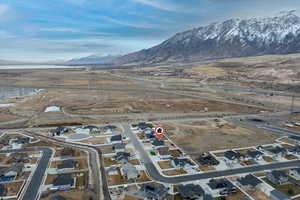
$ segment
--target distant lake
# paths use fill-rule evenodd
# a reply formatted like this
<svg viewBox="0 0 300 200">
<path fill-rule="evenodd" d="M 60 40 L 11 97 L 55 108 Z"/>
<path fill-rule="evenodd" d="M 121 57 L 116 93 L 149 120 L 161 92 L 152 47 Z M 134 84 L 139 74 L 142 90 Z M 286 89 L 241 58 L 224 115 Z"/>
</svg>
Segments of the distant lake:
<svg viewBox="0 0 300 200">
<path fill-rule="evenodd" d="M 37 91 L 38 91 L 38 89 L 32 88 L 0 88 L 0 100 L 5 100 L 9 98 L 12 98 L 26 96 L 32 94 Z"/>
<path fill-rule="evenodd" d="M 1 66 L 0 64 L 0 69 L 46 69 L 48 68 L 53 69 L 58 68 L 56 69 L 65 68 L 81 68 L 85 66 L 71 66 L 55 65 L 5 65 Z"/>
</svg>

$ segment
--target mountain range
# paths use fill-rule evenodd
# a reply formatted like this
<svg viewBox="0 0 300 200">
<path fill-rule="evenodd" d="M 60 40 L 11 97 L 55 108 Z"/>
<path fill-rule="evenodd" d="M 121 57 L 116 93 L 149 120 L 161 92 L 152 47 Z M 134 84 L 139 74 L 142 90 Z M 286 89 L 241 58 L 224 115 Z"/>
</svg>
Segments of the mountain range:
<svg viewBox="0 0 300 200">
<path fill-rule="evenodd" d="M 158 63 L 168 61 L 187 60 L 191 59 L 202 60 L 222 58 L 253 56 L 272 54 L 283 54 L 296 53 L 300 52 L 300 17 L 293 11 L 282 13 L 272 17 L 241 19 L 230 19 L 222 22 L 218 22 L 176 34 L 160 44 L 151 48 L 128 54 L 114 60 L 114 62 L 119 64 L 134 63 Z"/>
<path fill-rule="evenodd" d="M 103 55 L 95 54 L 90 56 L 79 58 L 75 58 L 70 60 L 65 63 L 67 64 L 100 64 L 109 63 L 116 59 L 120 57 L 119 55 Z"/>
</svg>

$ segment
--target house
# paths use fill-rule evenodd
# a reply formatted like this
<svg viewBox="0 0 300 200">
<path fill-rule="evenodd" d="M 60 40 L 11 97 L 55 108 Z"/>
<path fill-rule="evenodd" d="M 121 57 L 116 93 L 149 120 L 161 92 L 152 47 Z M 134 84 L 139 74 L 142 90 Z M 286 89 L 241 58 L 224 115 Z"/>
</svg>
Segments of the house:
<svg viewBox="0 0 300 200">
<path fill-rule="evenodd" d="M 58 170 L 74 169 L 77 165 L 77 162 L 72 159 L 67 159 L 69 160 L 62 160 L 64 161 L 60 164 L 59 164 L 57 168 L 58 168 Z"/>
<path fill-rule="evenodd" d="M 263 154 L 262 152 L 258 151 L 247 151 L 246 156 L 251 159 L 256 160 L 258 160 L 262 158 Z"/>
<path fill-rule="evenodd" d="M 248 175 L 247 175 L 243 177 L 237 179 L 237 181 L 239 184 L 241 186 L 249 190 L 253 190 L 258 188 L 262 183 L 263 182 L 256 177 L 251 174 L 250 174 Z"/>
<path fill-rule="evenodd" d="M 201 165 L 218 165 L 219 163 L 218 159 L 217 161 L 216 158 L 209 153 L 204 153 L 198 157 L 197 160 Z"/>
<path fill-rule="evenodd" d="M 113 147 L 112 147 L 114 151 L 119 152 L 120 151 L 124 151 L 126 144 L 122 143 L 117 143 L 113 144 Z"/>
<path fill-rule="evenodd" d="M 66 200 L 66 198 L 62 197 L 64 196 L 58 195 L 53 197 L 52 197 L 48 200 Z"/>
<path fill-rule="evenodd" d="M 58 136 L 62 135 L 70 130 L 68 129 L 70 128 L 62 127 L 57 127 L 56 129 L 52 130 L 50 130 L 49 135 L 50 136 Z"/>
<path fill-rule="evenodd" d="M 116 130 L 117 128 L 117 126 L 113 125 L 107 125 L 103 127 L 103 130 L 106 131 L 111 131 L 111 132 Z"/>
<path fill-rule="evenodd" d="M 153 145 L 157 147 L 161 146 L 165 146 L 163 145 L 165 144 L 163 140 L 159 140 L 155 138 L 154 140 L 153 138 L 152 145 Z"/>
<path fill-rule="evenodd" d="M 142 186 L 140 190 L 143 192 L 144 192 L 145 199 L 166 200 L 165 199 L 167 198 L 168 194 L 168 188 L 161 184 L 147 183 Z"/>
<path fill-rule="evenodd" d="M 230 181 L 221 179 L 219 180 L 211 179 L 208 184 L 208 185 L 212 190 L 216 190 L 220 192 L 219 193 L 220 195 L 224 195 L 235 194 L 237 191 L 237 189 Z"/>
<path fill-rule="evenodd" d="M 289 171 L 289 175 L 295 179 L 298 180 L 300 180 L 300 168 L 293 168 L 295 169 L 290 169 Z"/>
<path fill-rule="evenodd" d="M 110 142 L 113 143 L 120 143 L 122 140 L 122 135 L 118 134 L 120 135 L 115 135 L 110 138 Z"/>
<path fill-rule="evenodd" d="M 198 199 L 202 200 L 205 193 L 201 186 L 199 185 L 192 184 L 188 184 L 186 185 L 182 185 L 178 188 L 178 192 L 180 196 L 184 199 Z"/>
<path fill-rule="evenodd" d="M 14 180 L 18 175 L 22 173 L 24 165 L 23 163 L 16 163 L 11 166 L 12 167 L 5 168 L 0 171 L 0 181 L 3 182 Z"/>
<path fill-rule="evenodd" d="M 140 130 L 144 130 L 148 128 L 153 128 L 153 125 L 149 123 L 143 122 L 139 122 L 141 123 L 137 123 L 139 124 L 137 125 Z"/>
<path fill-rule="evenodd" d="M 12 153 L 11 155 L 10 153 L 9 160 L 10 162 L 15 163 L 25 163 L 29 162 L 29 156 L 27 154 L 23 153 Z"/>
<path fill-rule="evenodd" d="M 239 160 L 244 157 L 243 155 L 234 151 L 230 150 L 228 152 L 227 150 L 224 154 L 224 157 L 231 161 L 235 161 Z"/>
<path fill-rule="evenodd" d="M 290 197 L 289 197 L 283 193 L 277 190 L 272 190 L 270 193 L 270 198 L 273 200 L 290 200 Z"/>
<path fill-rule="evenodd" d="M 155 135 L 151 133 L 152 134 L 147 134 L 145 133 L 144 135 L 146 139 L 151 140 L 155 139 Z"/>
<path fill-rule="evenodd" d="M 299 145 L 295 145 L 297 146 L 294 146 L 288 149 L 288 152 L 293 154 L 300 155 L 300 146 Z"/>
<path fill-rule="evenodd" d="M 8 192 L 7 189 L 4 184 L 0 184 L 0 197 L 2 197 L 6 196 L 7 192 Z"/>
<path fill-rule="evenodd" d="M 162 159 L 166 159 L 172 157 L 170 156 L 169 147 L 159 147 L 157 150 L 160 158 Z"/>
<path fill-rule="evenodd" d="M 86 126 L 85 125 L 84 129 L 88 129 L 90 133 L 98 131 L 100 129 L 96 126 L 90 125 Z"/>
<path fill-rule="evenodd" d="M 16 138 L 18 139 L 14 140 L 14 143 L 21 144 L 26 144 L 30 143 L 31 139 L 32 138 L 27 137 L 23 137 L 21 138 Z"/>
<path fill-rule="evenodd" d="M 138 178 L 139 174 L 138 171 L 135 166 L 130 163 L 126 161 L 123 161 L 121 165 L 121 171 L 124 176 L 128 179 L 134 179 Z"/>
<path fill-rule="evenodd" d="M 74 185 L 74 178 L 69 174 L 62 174 L 64 175 L 59 175 L 53 182 L 53 186 L 54 188 L 52 189 L 63 190 L 67 190 L 71 189 Z"/>
<path fill-rule="evenodd" d="M 276 147 L 268 149 L 266 150 L 269 152 L 273 154 L 275 156 L 273 157 L 284 156 L 287 154 L 287 150 L 284 148 L 277 146 Z"/>
<path fill-rule="evenodd" d="M 286 184 L 288 181 L 288 175 L 283 171 L 276 170 L 269 172 L 266 174 L 266 178 L 270 181 L 275 184 L 280 184 L 278 185 Z"/>
<path fill-rule="evenodd" d="M 190 167 L 196 165 L 188 159 L 186 158 L 173 158 L 171 162 L 171 164 L 175 167 L 185 168 Z"/>
<path fill-rule="evenodd" d="M 131 156 L 131 154 L 126 152 L 117 152 L 116 155 L 113 156 L 113 158 L 115 161 L 119 161 L 126 160 L 128 161 Z"/>
<path fill-rule="evenodd" d="M 298 136 L 289 136 L 289 139 L 295 141 L 296 142 L 300 142 L 300 137 Z"/>
</svg>

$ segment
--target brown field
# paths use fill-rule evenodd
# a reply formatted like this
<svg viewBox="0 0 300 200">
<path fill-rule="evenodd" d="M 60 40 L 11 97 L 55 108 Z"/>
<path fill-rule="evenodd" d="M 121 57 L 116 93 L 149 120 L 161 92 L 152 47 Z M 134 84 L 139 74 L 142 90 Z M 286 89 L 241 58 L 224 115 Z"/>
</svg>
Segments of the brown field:
<svg viewBox="0 0 300 200">
<path fill-rule="evenodd" d="M 163 171 L 163 175 L 164 174 L 168 176 L 172 176 L 184 174 L 187 174 L 187 172 L 182 169 L 177 169 L 173 170 Z"/>
<path fill-rule="evenodd" d="M 268 156 L 263 156 L 263 158 L 265 161 L 270 163 L 271 162 L 276 162 L 276 160 Z"/>
<path fill-rule="evenodd" d="M 226 122 L 216 122 L 212 120 L 208 120 L 208 121 L 197 124 L 196 122 L 182 123 L 170 123 L 164 124 L 169 128 L 167 134 L 171 140 L 188 153 L 196 153 L 205 152 L 213 150 L 231 149 L 236 148 L 245 147 L 262 144 L 269 143 L 274 140 L 279 136 L 274 134 L 263 131 L 245 128 Z"/>
<path fill-rule="evenodd" d="M 82 143 L 93 144 L 93 145 L 100 144 L 106 144 L 107 142 L 106 137 L 103 137 L 99 138 L 91 138 L 79 141 Z"/>
<path fill-rule="evenodd" d="M 12 123 L 0 124 L 1 127 L 24 126 L 44 126 L 73 125 L 107 123 L 122 121 L 126 121 L 136 116 L 102 116 L 107 114 L 111 115 L 126 114 L 131 114 L 135 111 L 139 111 L 145 113 L 189 113 L 203 111 L 205 107 L 210 112 L 231 112 L 238 113 L 258 112 L 260 109 L 252 108 L 247 106 L 221 102 L 223 97 L 219 96 L 219 101 L 214 98 L 219 95 L 210 91 L 211 96 L 207 96 L 207 91 L 202 92 L 194 91 L 189 92 L 175 89 L 161 88 L 159 84 L 150 82 L 146 84 L 140 82 L 113 76 L 107 73 L 103 70 L 90 71 L 86 71 L 82 69 L 53 69 L 49 70 L 0 70 L 0 86 L 19 87 L 44 88 L 39 94 L 27 97 L 19 101 L 13 102 L 17 105 L 6 109 L 5 114 L 10 115 L 0 119 L 8 119 Z M 44 113 L 44 108 L 52 105 L 56 105 L 62 108 L 61 112 Z M 218 68 L 203 68 L 211 74 L 221 70 Z M 176 78 L 175 81 L 183 81 Z M 7 74 L 13 74 L 9 77 Z M 144 116 L 146 119 L 150 116 Z"/>
<path fill-rule="evenodd" d="M 171 161 L 159 161 L 158 164 L 162 170 L 163 169 L 173 168 L 172 164 L 171 166 Z"/>
</svg>

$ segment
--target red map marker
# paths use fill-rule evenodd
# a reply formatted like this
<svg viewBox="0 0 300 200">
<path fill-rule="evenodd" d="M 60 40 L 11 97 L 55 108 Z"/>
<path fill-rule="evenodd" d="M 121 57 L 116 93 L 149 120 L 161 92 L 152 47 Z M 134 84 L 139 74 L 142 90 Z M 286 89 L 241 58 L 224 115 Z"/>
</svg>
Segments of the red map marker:
<svg viewBox="0 0 300 200">
<path fill-rule="evenodd" d="M 160 140 L 164 135 L 165 131 L 166 133 L 166 128 L 162 126 L 158 126 L 154 127 L 154 130 L 156 138 Z"/>
</svg>

